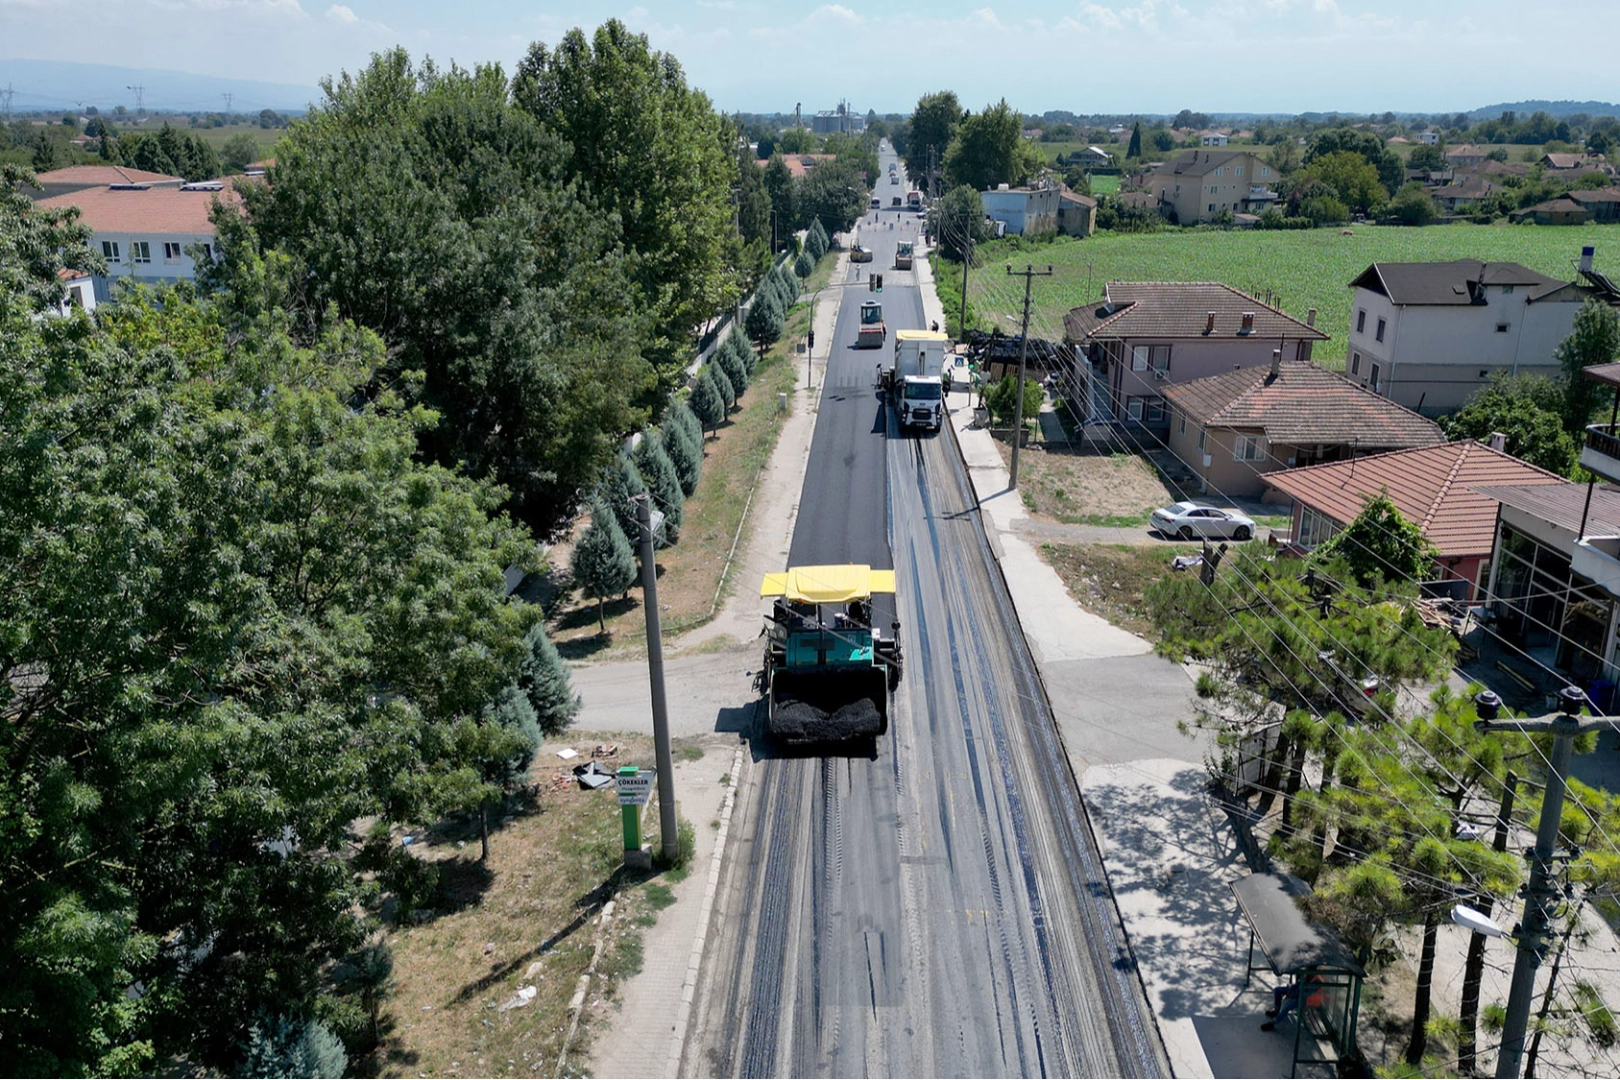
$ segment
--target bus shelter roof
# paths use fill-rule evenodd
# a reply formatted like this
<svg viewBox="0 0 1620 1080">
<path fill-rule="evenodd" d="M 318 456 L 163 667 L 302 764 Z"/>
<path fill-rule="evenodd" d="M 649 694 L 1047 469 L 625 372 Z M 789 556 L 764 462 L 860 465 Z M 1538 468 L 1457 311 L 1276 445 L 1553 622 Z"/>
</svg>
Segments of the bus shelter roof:
<svg viewBox="0 0 1620 1080">
<path fill-rule="evenodd" d="M 1296 900 L 1311 893 L 1309 885 L 1297 878 L 1284 873 L 1255 873 L 1232 883 L 1231 888 L 1274 974 L 1281 976 L 1309 971 L 1324 972 L 1344 972 L 1364 979 L 1366 971 L 1349 950 L 1330 929 L 1309 923 Z"/>
</svg>

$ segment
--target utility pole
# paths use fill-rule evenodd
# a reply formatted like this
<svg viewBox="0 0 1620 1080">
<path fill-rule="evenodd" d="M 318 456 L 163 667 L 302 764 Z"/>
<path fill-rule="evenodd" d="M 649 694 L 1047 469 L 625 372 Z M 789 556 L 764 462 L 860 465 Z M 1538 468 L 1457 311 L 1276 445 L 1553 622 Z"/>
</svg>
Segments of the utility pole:
<svg viewBox="0 0 1620 1080">
<path fill-rule="evenodd" d="M 655 547 L 651 514 L 651 496 L 649 492 L 637 496 L 637 519 L 640 527 L 642 572 L 657 775 L 662 850 L 666 861 L 678 857 L 679 843 L 673 777 L 673 767 L 663 667 L 660 620 L 656 587 Z"/>
<path fill-rule="evenodd" d="M 964 247 L 963 273 L 960 330 L 962 335 L 965 340 L 968 332 L 966 318 L 967 311 L 968 273 L 971 265 L 973 246 L 971 211 L 967 211 L 963 224 Z"/>
<path fill-rule="evenodd" d="M 1477 932 L 1471 933 L 1466 957 L 1459 1020 L 1460 1027 L 1458 1061 L 1459 1075 L 1471 1076 L 1476 1074 L 1478 1009 L 1487 935 Z M 1492 839 L 1492 850 L 1499 853 L 1505 852 L 1517 786 L 1517 777 L 1509 770 L 1504 782 L 1503 796 Z M 1475 908 L 1487 916 L 1492 915 L 1493 902 L 1488 894 L 1480 894 L 1474 901 Z"/>
<path fill-rule="evenodd" d="M 1026 369 L 1029 325 L 1033 278 L 1037 276 L 1052 276 L 1053 270 L 1050 264 L 1044 272 L 1037 272 L 1028 264 L 1023 272 L 1015 272 L 1009 264 L 1007 270 L 1008 276 L 1023 276 L 1025 280 L 1025 290 L 1019 359 L 1015 389 L 1015 422 L 1012 435 L 1012 449 L 1009 490 L 1017 488 L 1021 445 L 1023 438 L 1023 420 L 1024 384 Z M 965 277 L 964 273 L 964 305 L 965 301 Z"/>
<path fill-rule="evenodd" d="M 0 91 L 4 98 L 6 118 L 6 122 L 9 126 L 12 120 L 11 105 L 12 98 L 14 91 L 12 84 L 8 83 L 4 91 Z"/>
<path fill-rule="evenodd" d="M 1525 891 L 1525 911 L 1517 937 L 1517 951 L 1495 1077 L 1518 1079 L 1537 973 L 1546 951 L 1551 921 L 1561 893 L 1554 879 L 1554 864 L 1566 787 L 1566 777 L 1576 737 L 1590 730 L 1620 730 L 1620 718 L 1581 718 L 1578 713 L 1587 700 L 1580 687 L 1569 686 L 1559 692 L 1560 714 L 1533 720 L 1498 720 L 1491 716 L 1474 722 L 1478 731 L 1512 731 L 1524 734 L 1547 733 L 1554 737 L 1534 849 L 1528 854 L 1531 865 L 1530 881 Z"/>
<path fill-rule="evenodd" d="M 234 95 L 232 92 L 223 92 L 220 96 L 224 99 L 225 105 L 225 112 L 228 118 L 231 112 L 231 108 Z"/>
<path fill-rule="evenodd" d="M 137 103 L 137 111 L 138 119 L 144 119 L 146 114 L 144 108 L 144 85 L 132 85 L 125 88 L 133 91 L 136 97 Z"/>
</svg>

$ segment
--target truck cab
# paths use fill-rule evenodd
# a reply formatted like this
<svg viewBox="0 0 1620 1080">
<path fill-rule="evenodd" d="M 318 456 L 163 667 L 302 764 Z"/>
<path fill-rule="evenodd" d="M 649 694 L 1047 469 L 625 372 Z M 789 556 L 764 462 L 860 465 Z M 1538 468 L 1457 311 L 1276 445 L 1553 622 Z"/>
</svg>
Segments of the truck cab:
<svg viewBox="0 0 1620 1080">
<path fill-rule="evenodd" d="M 856 344 L 858 348 L 881 348 L 886 340 L 886 331 L 881 304 L 875 301 L 866 301 L 861 304 L 860 313 L 860 321 Z"/>
<path fill-rule="evenodd" d="M 948 339 L 943 332 L 919 330 L 902 330 L 897 332 L 893 366 L 885 374 L 885 390 L 902 428 L 921 428 L 936 432 L 942 427 L 945 404 L 942 389 L 942 376 Z"/>
</svg>

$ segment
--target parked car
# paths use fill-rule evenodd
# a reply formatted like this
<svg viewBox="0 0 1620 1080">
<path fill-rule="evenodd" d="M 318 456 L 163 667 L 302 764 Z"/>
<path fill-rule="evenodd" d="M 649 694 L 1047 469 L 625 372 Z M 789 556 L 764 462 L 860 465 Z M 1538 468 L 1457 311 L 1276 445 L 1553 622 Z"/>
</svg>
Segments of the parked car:
<svg viewBox="0 0 1620 1080">
<path fill-rule="evenodd" d="M 1178 537 L 1185 540 L 1200 538 L 1246 541 L 1253 537 L 1255 530 L 1254 520 L 1234 510 L 1217 508 L 1188 501 L 1182 501 L 1154 511 L 1151 517 L 1152 527 L 1165 537 Z"/>
<path fill-rule="evenodd" d="M 860 245 L 856 245 L 851 248 L 850 261 L 858 263 L 873 261 L 873 251 Z"/>
<path fill-rule="evenodd" d="M 902 199 L 898 196 L 894 196 L 891 201 L 891 207 L 898 208 L 902 205 Z"/>
</svg>

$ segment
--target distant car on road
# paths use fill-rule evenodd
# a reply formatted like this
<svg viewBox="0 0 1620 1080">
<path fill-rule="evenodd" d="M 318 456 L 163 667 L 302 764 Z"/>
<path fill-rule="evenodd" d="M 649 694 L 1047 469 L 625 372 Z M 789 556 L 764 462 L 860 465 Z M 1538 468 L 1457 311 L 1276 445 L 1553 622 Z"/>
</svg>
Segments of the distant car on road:
<svg viewBox="0 0 1620 1080">
<path fill-rule="evenodd" d="M 881 199 L 875 196 L 870 200 L 870 205 L 872 209 L 881 209 Z"/>
<path fill-rule="evenodd" d="M 850 261 L 858 263 L 869 262 L 873 262 L 873 253 L 871 249 L 856 244 L 851 250 Z"/>
<path fill-rule="evenodd" d="M 897 175 L 891 174 L 890 177 L 890 183 L 896 185 L 899 183 L 899 179 Z"/>
<path fill-rule="evenodd" d="M 893 196 L 891 203 L 891 207 L 898 208 L 902 206 L 902 199 L 898 196 Z"/>
<path fill-rule="evenodd" d="M 1254 520 L 1234 510 L 1217 508 L 1188 501 L 1182 501 L 1154 511 L 1151 517 L 1152 527 L 1165 537 L 1178 537 L 1184 540 L 1202 538 L 1244 541 L 1251 539 L 1256 531 Z"/>
</svg>

